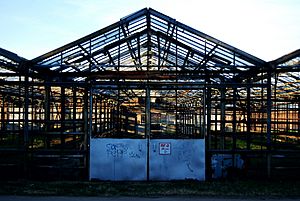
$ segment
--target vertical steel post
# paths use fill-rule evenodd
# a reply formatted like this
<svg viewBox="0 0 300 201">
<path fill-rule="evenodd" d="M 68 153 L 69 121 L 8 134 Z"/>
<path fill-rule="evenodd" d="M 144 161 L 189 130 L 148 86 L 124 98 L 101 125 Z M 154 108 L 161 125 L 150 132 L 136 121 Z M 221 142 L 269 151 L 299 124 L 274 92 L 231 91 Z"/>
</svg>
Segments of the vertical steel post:
<svg viewBox="0 0 300 201">
<path fill-rule="evenodd" d="M 271 159 L 272 155 L 271 150 L 271 116 L 272 110 L 271 112 L 272 106 L 272 102 L 271 97 L 272 99 L 271 90 L 271 84 L 272 66 L 268 66 L 267 75 L 267 154 L 267 170 L 268 178 L 272 177 L 271 176 Z"/>
<path fill-rule="evenodd" d="M 86 172 L 86 177 L 89 177 L 89 167 L 88 160 L 89 154 L 88 149 L 89 143 L 88 145 L 89 131 L 89 109 L 89 103 L 88 90 L 87 86 L 84 91 L 83 99 L 84 103 L 83 107 L 83 111 L 84 129 L 84 136 L 83 149 L 85 154 L 84 165 L 86 169 L 85 174 Z"/>
<path fill-rule="evenodd" d="M 65 117 L 66 109 L 65 105 L 66 101 L 65 92 L 65 87 L 63 86 L 61 86 L 61 122 L 60 120 L 61 126 L 61 130 L 60 134 L 61 142 L 62 146 L 60 147 L 64 148 L 65 142 L 65 134 L 64 134 L 66 129 L 65 128 L 65 119 L 66 121 Z"/>
<path fill-rule="evenodd" d="M 201 128 L 200 132 L 202 133 L 201 136 L 203 136 L 204 139 L 206 139 L 206 132 L 205 134 L 206 130 L 206 87 L 204 87 L 203 92 L 203 97 L 202 110 L 201 109 L 201 102 L 200 104 L 200 117 L 199 122 L 201 127 L 200 130 Z M 202 114 L 201 112 L 202 111 Z"/>
<path fill-rule="evenodd" d="M 29 82 L 28 72 L 26 72 L 25 79 L 24 87 L 25 97 L 24 114 L 24 148 L 27 152 L 27 148 L 29 140 L 28 132 L 29 122 Z"/>
<path fill-rule="evenodd" d="M 204 99 L 203 102 L 203 134 L 206 141 L 205 142 L 205 153 L 206 175 L 209 175 L 211 168 L 211 152 L 210 154 L 211 146 L 211 133 L 210 129 L 211 121 L 211 88 L 206 85 L 203 92 L 204 93 L 203 95 Z"/>
<path fill-rule="evenodd" d="M 218 127 L 218 120 L 219 122 L 218 118 L 219 112 L 218 114 L 219 110 L 219 109 L 216 105 L 214 108 L 214 126 L 215 124 L 214 129 L 215 133 L 214 137 L 213 141 L 214 139 L 214 149 L 217 149 L 218 147 L 218 139 L 217 132 L 219 128 Z M 220 121 L 221 123 L 221 118 Z"/>
<path fill-rule="evenodd" d="M 76 87 L 73 87 L 72 90 L 73 95 L 72 100 L 73 98 L 72 103 L 73 101 L 72 110 L 72 119 L 73 125 L 72 123 L 73 128 L 73 132 L 76 132 L 76 114 L 77 102 L 76 91 Z M 76 136 L 74 134 L 73 140 L 76 140 Z"/>
<path fill-rule="evenodd" d="M 204 102 L 205 102 L 204 109 L 206 106 L 206 116 L 204 111 L 204 123 L 205 127 L 206 127 L 206 131 L 208 142 L 206 143 L 209 150 L 212 148 L 211 141 L 211 110 L 211 89 L 210 87 L 206 87 L 205 93 L 204 93 L 206 98 Z M 205 120 L 207 123 L 205 126 Z M 205 132 L 205 128 L 204 129 L 204 134 Z"/>
<path fill-rule="evenodd" d="M 246 101 L 247 107 L 246 105 L 247 109 L 247 150 L 250 150 L 251 138 L 251 94 L 250 96 L 251 90 L 250 83 L 250 79 L 248 79 L 247 82 L 248 83 L 247 88 L 247 96 Z"/>
<path fill-rule="evenodd" d="M 99 130 L 98 133 L 99 131 L 102 135 L 103 129 L 103 116 L 102 118 L 103 112 L 102 110 L 103 106 L 103 100 L 101 96 L 100 95 L 99 101 L 99 105 L 100 103 L 99 108 Z"/>
<path fill-rule="evenodd" d="M 151 105 L 150 93 L 150 89 L 147 85 L 146 92 L 146 96 L 145 114 L 145 134 L 147 142 L 147 181 L 149 181 L 150 177 L 149 173 L 150 169 L 150 144 L 151 126 Z"/>
<path fill-rule="evenodd" d="M 28 131 L 29 123 L 29 73 L 28 68 L 27 66 L 23 66 L 25 67 L 25 75 L 24 92 L 25 97 L 24 114 L 24 142 L 23 146 L 24 152 L 24 177 L 26 178 L 28 175 L 28 163 L 29 141 L 29 129 Z"/>
<path fill-rule="evenodd" d="M 92 136 L 97 133 L 98 121 L 98 106 L 99 104 L 98 97 L 95 97 L 95 99 L 91 101 L 94 101 L 91 103 L 90 104 L 92 108 L 89 110 L 91 110 L 94 117 L 94 120 L 92 122 L 93 126 L 91 128 L 91 135 L 89 136 Z M 91 97 L 93 94 L 94 93 L 91 93 Z"/>
<path fill-rule="evenodd" d="M 116 124 L 116 128 L 117 134 L 120 134 L 121 132 L 121 115 L 122 115 L 120 111 L 121 110 L 120 97 L 120 89 L 118 89 L 118 93 L 117 106 L 117 113 L 116 111 L 117 115 L 116 113 L 117 117 Z"/>
<path fill-rule="evenodd" d="M 44 120 L 46 132 L 45 138 L 45 142 L 46 150 L 49 146 L 50 148 L 50 142 L 48 138 L 48 132 L 50 131 L 51 127 L 49 122 L 51 122 L 50 115 L 50 99 L 51 93 L 50 95 L 51 87 L 46 85 L 45 86 L 45 100 L 44 104 L 45 112 L 45 118 Z"/>
<path fill-rule="evenodd" d="M 107 99 L 104 103 L 104 131 L 107 132 L 108 130 L 108 111 L 109 113 L 108 108 L 108 101 Z"/>
<path fill-rule="evenodd" d="M 6 113 L 8 108 L 6 105 L 5 95 L 2 95 L 1 98 L 2 98 L 1 111 L 1 130 L 4 130 L 5 128 Z"/>
<path fill-rule="evenodd" d="M 236 115 L 237 111 L 236 105 L 237 99 L 237 88 L 233 88 L 233 117 L 232 128 L 233 126 L 232 132 L 233 136 L 231 137 L 233 137 L 232 142 L 233 143 L 232 146 L 232 166 L 234 167 L 236 166 L 235 157 L 236 147 L 237 135 L 236 131 L 237 133 L 237 113 Z"/>
<path fill-rule="evenodd" d="M 236 115 L 237 111 L 236 103 L 237 101 L 237 88 L 233 88 L 233 120 L 232 124 L 233 128 L 233 143 L 232 141 L 233 145 L 232 148 L 234 152 L 236 149 L 236 141 L 237 133 L 236 135 L 237 129 L 237 113 Z"/>
<path fill-rule="evenodd" d="M 149 80 L 147 80 L 146 92 L 145 111 L 145 134 L 147 142 L 147 181 L 151 180 L 150 179 L 150 145 L 151 125 L 151 106 L 150 89 L 148 83 L 149 85 Z M 150 65 L 150 57 L 151 45 L 150 47 L 151 41 L 151 34 L 150 36 L 151 28 L 150 13 L 149 9 L 146 16 L 147 28 L 147 71 L 149 71 Z"/>
<path fill-rule="evenodd" d="M 226 118 L 225 113 L 225 104 L 226 106 L 225 101 L 226 97 L 225 92 L 226 88 L 222 88 L 220 89 L 221 91 L 221 98 L 220 102 L 221 116 L 221 129 L 220 142 L 220 146 L 221 150 L 224 150 L 225 148 L 225 122 Z"/>
<path fill-rule="evenodd" d="M 93 88 L 91 87 L 87 90 L 86 91 L 87 94 L 88 92 L 89 98 L 86 99 L 89 101 L 88 108 L 88 117 L 87 117 L 89 121 L 88 126 L 88 130 L 86 134 L 87 134 L 86 139 L 86 163 L 87 171 L 86 169 L 87 176 L 89 179 L 90 171 L 90 143 L 92 135 L 93 114 Z M 97 110 L 97 108 L 95 105 L 95 109 Z"/>
</svg>

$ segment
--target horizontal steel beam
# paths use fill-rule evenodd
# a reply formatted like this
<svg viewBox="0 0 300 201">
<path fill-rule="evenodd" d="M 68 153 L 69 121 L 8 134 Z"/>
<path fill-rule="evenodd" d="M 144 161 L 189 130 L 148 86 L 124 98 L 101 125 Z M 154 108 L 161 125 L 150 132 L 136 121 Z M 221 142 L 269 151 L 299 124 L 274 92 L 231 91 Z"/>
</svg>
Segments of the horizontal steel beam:
<svg viewBox="0 0 300 201">
<path fill-rule="evenodd" d="M 133 89 L 143 89 L 149 86 L 149 87 L 173 89 L 181 88 L 192 89 L 202 89 L 206 87 L 209 88 L 230 88 L 251 87 L 249 88 L 255 87 L 259 87 L 263 88 L 267 87 L 267 84 L 252 84 L 230 83 L 221 83 L 209 84 L 202 82 L 196 82 L 188 81 L 184 82 L 168 81 L 163 82 L 155 81 L 154 82 L 148 81 L 139 82 L 137 81 L 104 81 L 82 82 L 76 82 L 78 81 L 70 82 L 29 82 L 27 83 L 23 81 L 6 81 L 0 80 L 0 84 L 5 87 L 14 86 L 21 86 L 26 84 L 29 86 L 58 86 L 73 87 L 75 86 L 79 88 L 82 87 L 82 88 L 87 87 L 100 88 L 107 89 L 105 88 L 124 89 L 128 88 Z"/>
</svg>

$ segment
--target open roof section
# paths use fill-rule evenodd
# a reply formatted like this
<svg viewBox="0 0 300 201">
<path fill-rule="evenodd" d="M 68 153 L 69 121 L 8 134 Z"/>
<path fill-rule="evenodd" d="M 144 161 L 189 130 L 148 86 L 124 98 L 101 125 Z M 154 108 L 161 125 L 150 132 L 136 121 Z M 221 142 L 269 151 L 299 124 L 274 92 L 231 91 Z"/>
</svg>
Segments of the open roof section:
<svg viewBox="0 0 300 201">
<path fill-rule="evenodd" d="M 27 61 L 26 59 L 21 57 L 14 53 L 4 49 L 0 48 L 0 93 L 2 96 L 7 94 L 14 95 L 18 95 L 23 94 L 24 90 L 20 86 L 20 81 L 24 80 L 24 76 L 21 76 L 25 74 L 24 67 L 25 67 L 24 63 L 28 62 Z M 11 84 L 14 83 L 16 84 Z"/>
<path fill-rule="evenodd" d="M 300 98 L 300 94 L 299 90 L 300 86 L 300 71 L 299 73 L 300 65 L 300 49 L 299 49 L 295 51 L 294 51 L 279 58 L 270 62 L 270 63 L 275 70 L 273 72 L 275 75 L 273 79 L 272 80 L 272 85 L 274 86 L 274 90 L 276 90 L 277 98 L 281 98 L 288 99 L 295 98 L 299 99 Z"/>
<path fill-rule="evenodd" d="M 299 68 L 300 64 L 300 49 L 297 50 L 292 52 L 277 59 L 270 62 L 271 63 L 274 65 L 281 66 L 295 66 L 293 67 L 298 66 Z"/>
<path fill-rule="evenodd" d="M 19 64 L 27 60 L 23 58 L 14 53 L 4 49 L 0 48 L 0 64 L 1 72 L 9 71 L 18 72 Z"/>
<path fill-rule="evenodd" d="M 168 73 L 170 79 L 173 77 L 169 74 L 176 73 L 176 80 L 179 74 L 192 75 L 199 75 L 208 72 L 212 75 L 212 82 L 218 83 L 222 80 L 229 80 L 249 76 L 248 71 L 255 72 L 253 68 L 258 69 L 265 66 L 266 62 L 249 54 L 179 22 L 174 19 L 169 17 L 150 8 L 145 8 L 141 10 L 123 18 L 118 22 L 59 48 L 36 58 L 31 61 L 37 70 L 49 69 L 56 74 L 67 74 L 75 80 L 110 78 L 120 78 L 126 75 L 125 79 L 135 79 L 138 77 L 147 79 L 151 78 L 166 79 L 161 73 Z M 126 71 L 126 74 L 120 74 L 120 71 Z M 80 77 L 77 76 L 80 71 Z"/>
</svg>

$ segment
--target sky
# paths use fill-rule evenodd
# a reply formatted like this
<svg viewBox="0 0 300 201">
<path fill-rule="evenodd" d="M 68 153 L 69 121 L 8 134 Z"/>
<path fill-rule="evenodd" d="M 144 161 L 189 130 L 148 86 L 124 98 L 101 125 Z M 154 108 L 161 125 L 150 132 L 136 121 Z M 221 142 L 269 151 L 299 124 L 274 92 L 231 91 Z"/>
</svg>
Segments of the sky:
<svg viewBox="0 0 300 201">
<path fill-rule="evenodd" d="M 118 21 L 124 17 L 146 7 L 150 7 L 202 32 L 266 61 L 271 61 L 300 48 L 300 0 L 0 0 L 0 47 L 13 52 L 27 59 L 32 59 L 64 45 L 78 39 Z"/>
</svg>

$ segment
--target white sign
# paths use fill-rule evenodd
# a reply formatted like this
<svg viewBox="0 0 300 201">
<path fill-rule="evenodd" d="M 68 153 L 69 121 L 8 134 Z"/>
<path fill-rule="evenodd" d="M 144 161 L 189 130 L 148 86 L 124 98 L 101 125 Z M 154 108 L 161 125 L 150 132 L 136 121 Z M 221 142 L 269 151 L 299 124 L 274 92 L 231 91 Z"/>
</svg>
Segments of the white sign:
<svg viewBox="0 0 300 201">
<path fill-rule="evenodd" d="M 159 154 L 162 155 L 171 155 L 171 143 L 159 143 Z"/>
</svg>

